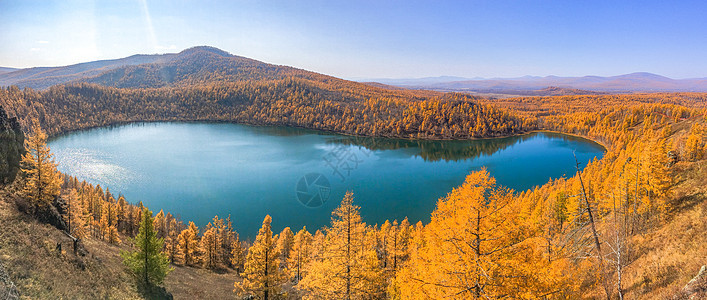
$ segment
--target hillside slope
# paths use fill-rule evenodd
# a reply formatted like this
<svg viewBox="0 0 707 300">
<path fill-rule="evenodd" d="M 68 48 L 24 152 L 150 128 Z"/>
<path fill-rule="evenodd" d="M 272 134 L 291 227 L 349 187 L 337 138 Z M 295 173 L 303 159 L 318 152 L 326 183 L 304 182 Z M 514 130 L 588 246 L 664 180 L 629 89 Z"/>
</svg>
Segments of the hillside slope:
<svg viewBox="0 0 707 300">
<path fill-rule="evenodd" d="M 121 59 L 94 61 L 59 67 L 38 67 L 23 69 L 9 69 L 4 72 L 0 72 L 0 86 L 6 86 L 15 85 L 21 88 L 45 89 L 53 85 L 66 83 L 85 78 L 93 77 L 109 70 L 126 66 L 153 63 L 160 61 L 169 61 L 175 54 L 165 54 L 163 55 L 135 55 Z"/>
</svg>

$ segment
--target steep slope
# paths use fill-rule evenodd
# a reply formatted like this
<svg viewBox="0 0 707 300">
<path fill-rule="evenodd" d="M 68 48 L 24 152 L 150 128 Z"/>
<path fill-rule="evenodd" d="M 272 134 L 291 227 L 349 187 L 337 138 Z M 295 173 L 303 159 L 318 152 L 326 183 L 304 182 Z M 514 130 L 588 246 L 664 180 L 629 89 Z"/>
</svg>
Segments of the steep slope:
<svg viewBox="0 0 707 300">
<path fill-rule="evenodd" d="M 19 169 L 19 165 L 21 157 L 24 152 L 24 135 L 20 129 L 20 125 L 15 117 L 9 118 L 1 105 L 0 107 L 0 184 L 5 184 L 13 181 Z"/>
</svg>

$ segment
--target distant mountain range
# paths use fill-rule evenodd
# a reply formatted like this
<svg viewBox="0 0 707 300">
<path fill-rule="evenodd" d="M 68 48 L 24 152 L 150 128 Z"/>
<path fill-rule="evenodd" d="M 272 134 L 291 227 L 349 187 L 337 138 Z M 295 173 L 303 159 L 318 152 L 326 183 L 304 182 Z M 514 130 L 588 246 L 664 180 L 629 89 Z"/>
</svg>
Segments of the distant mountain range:
<svg viewBox="0 0 707 300">
<path fill-rule="evenodd" d="M 5 73 L 6 73 L 18 70 L 17 68 L 0 67 L 0 74 Z"/>
<path fill-rule="evenodd" d="M 0 86 L 6 86 L 15 85 L 21 88 L 29 87 L 36 89 L 44 89 L 57 84 L 85 82 L 120 88 L 153 88 L 169 86 L 180 86 L 218 81 L 271 80 L 293 76 L 310 79 L 316 78 L 325 80 L 335 78 L 290 67 L 274 65 L 234 55 L 216 48 L 203 46 L 186 49 L 181 52 L 173 54 L 149 55 L 135 55 L 120 59 L 96 61 L 60 67 L 41 67 L 13 70 L 8 68 L 7 72 L 0 71 Z"/>
<path fill-rule="evenodd" d="M 553 92 L 565 91 L 573 93 L 595 92 L 707 92 L 707 78 L 683 79 L 674 79 L 650 73 L 639 72 L 629 74 L 607 77 L 594 76 L 574 77 L 568 77 L 548 76 L 544 77 L 532 76 L 527 76 L 516 78 L 496 78 L 488 79 L 478 78 L 470 79 L 446 76 L 411 79 L 369 79 L 363 81 L 369 81 L 406 88 L 428 89 L 442 91 L 465 91 L 485 93 L 533 94 L 551 87 Z"/>
<path fill-rule="evenodd" d="M 21 88 L 45 89 L 53 85 L 66 83 L 85 82 L 120 88 L 152 88 L 170 86 L 181 86 L 221 81 L 270 80 L 278 80 L 288 77 L 296 77 L 331 83 L 345 81 L 337 78 L 286 66 L 274 65 L 243 57 L 237 56 L 213 47 L 201 46 L 170 54 L 135 55 L 119 59 L 95 61 L 59 67 L 40 67 L 21 69 L 0 67 L 0 86 L 16 85 Z M 588 76 L 581 77 L 533 76 L 526 76 L 518 78 L 468 78 L 448 76 L 408 79 L 377 79 L 357 80 L 371 86 L 389 89 L 423 89 L 446 92 L 451 91 L 487 94 L 525 95 L 532 96 L 591 94 L 630 92 L 707 92 L 707 78 L 685 79 L 676 80 L 650 73 L 634 73 L 610 77 Z M 347 85 L 354 82 L 347 81 Z"/>
</svg>

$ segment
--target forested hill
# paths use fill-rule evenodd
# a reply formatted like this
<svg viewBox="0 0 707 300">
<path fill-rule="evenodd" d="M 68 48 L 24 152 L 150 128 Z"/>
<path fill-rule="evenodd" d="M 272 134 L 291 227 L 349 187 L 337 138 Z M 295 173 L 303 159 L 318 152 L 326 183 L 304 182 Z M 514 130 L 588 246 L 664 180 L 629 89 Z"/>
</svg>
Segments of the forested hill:
<svg viewBox="0 0 707 300">
<path fill-rule="evenodd" d="M 96 76 L 109 70 L 125 66 L 152 63 L 163 60 L 168 60 L 176 54 L 165 54 L 163 55 L 133 55 L 125 58 L 87 62 L 72 65 L 56 67 L 37 67 L 22 69 L 4 68 L 0 68 L 0 86 L 7 86 L 14 85 L 22 88 L 45 89 L 54 85 L 66 83 Z"/>
<path fill-rule="evenodd" d="M 136 64 L 129 57 L 98 69 L 108 69 L 96 76 L 83 77 L 45 89 L 34 90 L 11 86 L 0 90 L 0 104 L 6 107 L 8 114 L 19 118 L 23 128 L 29 129 L 30 119 L 38 119 L 50 134 L 127 122 L 148 121 L 220 121 L 252 124 L 293 126 L 358 135 L 411 138 L 458 139 L 505 136 L 536 129 L 534 117 L 524 118 L 490 104 L 479 104 L 478 98 L 465 94 L 399 89 L 389 89 L 341 79 L 291 67 L 274 65 L 230 54 L 217 48 L 201 46 L 188 49 L 176 54 L 148 56 L 149 63 Z M 0 75 L 0 79 L 14 76 L 27 70 L 21 70 Z M 95 68 L 68 77 L 96 73 Z M 41 87 L 59 78 L 55 76 L 47 79 Z M 75 65 L 74 71 L 90 67 Z M 32 80 L 41 81 L 41 76 L 35 76 Z M 54 70 L 48 73 L 55 74 L 61 70 Z"/>
<path fill-rule="evenodd" d="M 23 88 L 27 87 L 40 90 L 44 90 L 55 85 L 74 83 L 93 83 L 111 87 L 124 88 L 144 88 L 181 87 L 229 82 L 280 80 L 292 77 L 314 81 L 332 86 L 345 87 L 350 90 L 359 89 L 370 89 L 370 86 L 292 67 L 270 64 L 244 57 L 234 55 L 214 47 L 200 46 L 187 49 L 178 53 L 155 55 L 135 55 L 120 59 L 89 62 L 59 67 L 43 67 L 23 69 L 0 72 L 0 86 L 9 86 L 13 85 Z"/>
<path fill-rule="evenodd" d="M 187 49 L 165 60 L 152 63 L 122 67 L 107 71 L 95 77 L 85 78 L 81 81 L 122 88 L 152 88 L 170 86 L 181 86 L 229 81 L 247 81 L 276 80 L 283 79 L 289 76 L 294 76 L 308 79 L 327 80 L 337 80 L 334 78 L 290 67 L 274 65 L 243 57 L 232 55 L 220 49 L 204 46 Z"/>
</svg>

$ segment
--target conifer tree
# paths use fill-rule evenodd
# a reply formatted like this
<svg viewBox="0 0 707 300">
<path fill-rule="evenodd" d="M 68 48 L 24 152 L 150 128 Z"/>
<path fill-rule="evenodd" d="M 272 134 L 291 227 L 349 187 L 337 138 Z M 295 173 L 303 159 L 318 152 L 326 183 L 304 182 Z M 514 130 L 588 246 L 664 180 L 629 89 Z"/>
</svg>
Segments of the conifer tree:
<svg viewBox="0 0 707 300">
<path fill-rule="evenodd" d="M 290 277 L 296 282 L 299 282 L 306 274 L 306 267 L 310 262 L 312 255 L 312 247 L 313 237 L 304 226 L 294 237 L 294 241 L 292 249 L 288 258 L 288 269 L 291 273 Z"/>
<path fill-rule="evenodd" d="M 230 248 L 231 250 L 230 255 L 231 253 L 230 260 L 231 266 L 239 273 L 243 271 L 244 264 L 246 259 L 245 248 L 240 241 L 237 233 L 236 232 Z"/>
<path fill-rule="evenodd" d="M 179 234 L 178 239 L 180 255 L 181 260 L 184 265 L 192 265 L 197 263 L 197 259 L 198 235 L 198 229 L 194 223 L 190 221 L 188 228 L 185 229 Z"/>
<path fill-rule="evenodd" d="M 322 299 L 330 299 L 337 298 L 348 299 L 377 298 L 381 297 L 384 289 L 377 255 L 375 251 L 373 239 L 368 237 L 369 231 L 361 219 L 359 212 L 359 207 L 353 204 L 353 192 L 347 192 L 340 205 L 332 212 L 332 225 L 327 230 L 323 253 L 321 260 L 314 260 L 310 264 L 307 276 L 302 279 L 298 285 L 300 289 L 307 292 L 305 298 Z"/>
<path fill-rule="evenodd" d="M 245 270 L 241 274 L 242 282 L 234 282 L 234 291 L 242 295 L 251 295 L 257 298 L 266 300 L 277 297 L 281 290 L 281 285 L 286 281 L 286 277 L 284 273 L 280 268 L 280 253 L 277 251 L 276 242 L 273 238 L 271 226 L 271 218 L 268 214 L 265 218 L 253 245 L 249 248 L 245 263 Z"/>
<path fill-rule="evenodd" d="M 117 205 L 112 197 L 107 197 L 107 201 L 103 203 L 102 208 L 103 206 L 102 212 L 100 224 L 101 224 L 101 229 L 105 238 L 107 238 L 108 242 L 112 244 L 116 244 L 120 243 L 120 239 L 118 235 L 117 224 L 117 219 L 118 213 Z"/>
<path fill-rule="evenodd" d="M 171 217 L 170 224 L 170 229 L 168 234 L 165 240 L 165 248 L 171 262 L 174 264 L 179 252 L 179 230 L 177 220 Z"/>
<path fill-rule="evenodd" d="M 280 260 L 283 265 L 285 265 L 292 249 L 294 241 L 294 235 L 290 227 L 285 227 L 278 237 L 277 244 L 278 251 L 281 255 Z"/>
<path fill-rule="evenodd" d="M 166 230 L 165 215 L 162 209 L 156 215 L 154 219 L 154 223 L 153 225 L 157 233 L 157 237 L 162 238 L 166 237 Z"/>
<path fill-rule="evenodd" d="M 66 196 L 66 201 L 68 206 L 68 214 L 67 218 L 69 229 L 69 233 L 73 236 L 81 239 L 86 238 L 88 234 L 86 226 L 86 211 L 82 202 L 75 189 L 71 188 L 70 187 L 69 192 Z"/>
<path fill-rule="evenodd" d="M 223 226 L 220 232 L 221 248 L 221 260 L 224 264 L 234 267 L 231 263 L 232 257 L 232 253 L 234 242 L 238 241 L 238 235 L 233 228 L 230 214 L 223 222 Z"/>
<path fill-rule="evenodd" d="M 704 154 L 704 135 L 702 127 L 699 124 L 695 123 L 691 128 L 685 144 L 686 156 L 689 160 L 698 160 L 702 158 Z"/>
<path fill-rule="evenodd" d="M 209 269 L 215 269 L 220 268 L 221 248 L 221 243 L 220 238 L 215 227 L 211 226 L 213 224 L 209 223 L 206 227 L 202 237 L 200 241 L 200 254 L 202 255 L 201 260 L 204 266 Z"/>
<path fill-rule="evenodd" d="M 22 157 L 21 166 L 26 179 L 24 190 L 25 195 L 32 205 L 32 209 L 36 212 L 36 208 L 41 208 L 51 204 L 60 191 L 60 187 L 61 179 L 57 170 L 53 155 L 47 145 L 47 136 L 41 128 L 37 120 L 33 120 L 32 127 L 32 132 L 25 141 L 25 146 L 26 152 Z"/>
<path fill-rule="evenodd" d="M 534 278 L 527 276 L 541 271 L 522 267 L 528 264 L 518 263 L 535 257 L 524 252 L 527 248 L 517 246 L 524 241 L 524 235 L 515 227 L 520 223 L 509 192 L 495 186 L 495 181 L 485 169 L 469 174 L 462 186 L 455 189 L 445 198 L 439 200 L 430 222 L 424 229 L 424 243 L 405 268 L 398 272 L 396 280 L 400 293 L 399 297 L 406 299 L 450 298 L 471 299 L 508 297 L 513 298 L 524 298 L 528 290 L 533 290 L 535 286 Z"/>
<path fill-rule="evenodd" d="M 139 227 L 139 231 L 134 241 L 136 250 L 131 252 L 126 251 L 121 253 L 124 263 L 141 284 L 148 287 L 152 285 L 157 285 L 162 283 L 167 274 L 173 270 L 169 265 L 169 261 L 167 255 L 162 252 L 164 240 L 156 237 L 156 232 L 153 227 L 152 212 L 145 208 L 142 214 L 142 220 Z"/>
</svg>

